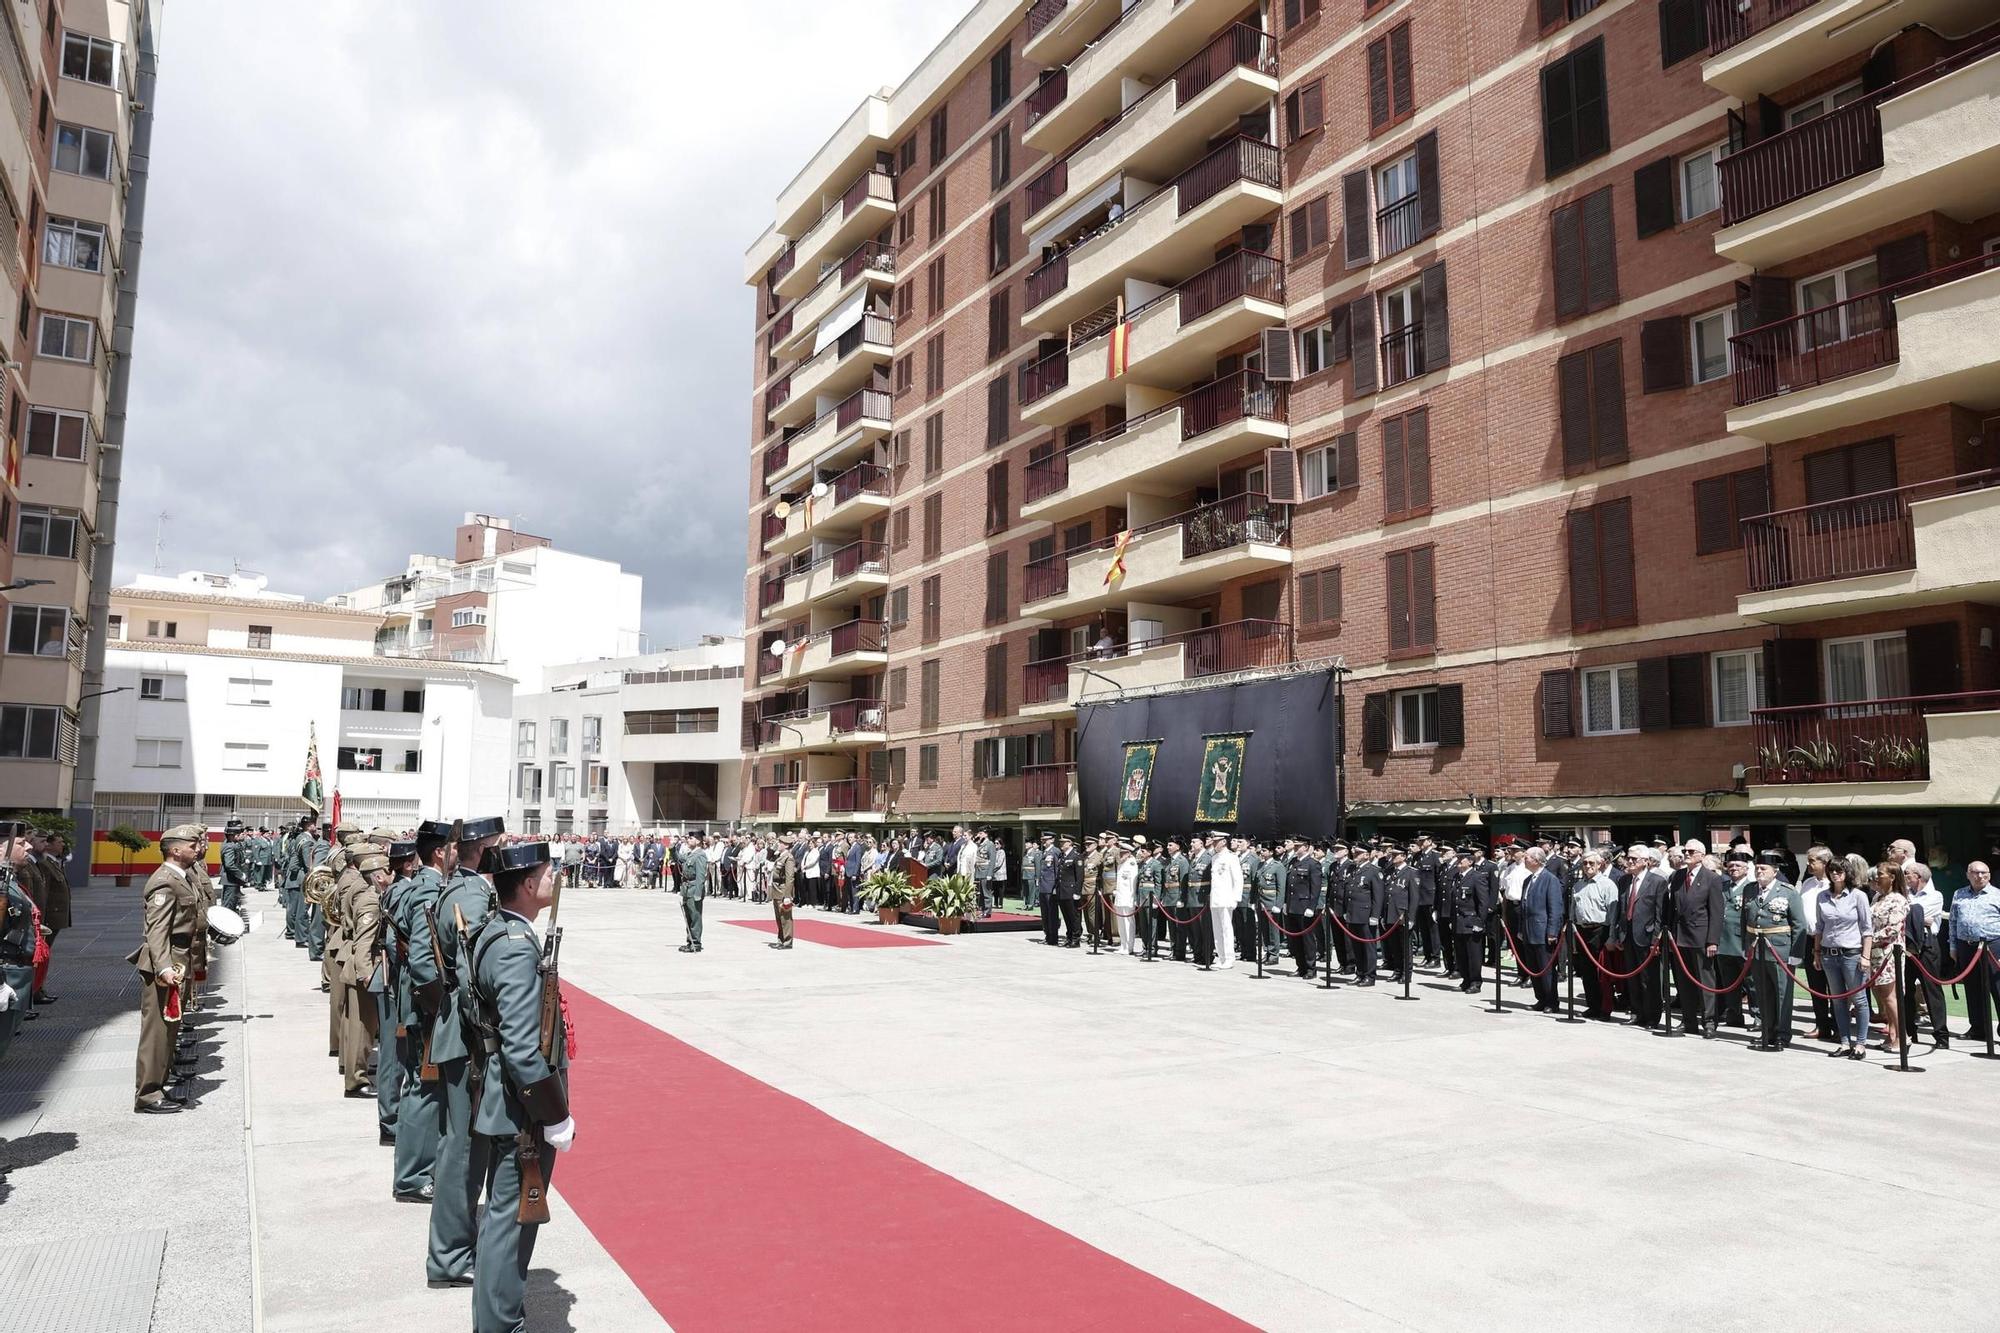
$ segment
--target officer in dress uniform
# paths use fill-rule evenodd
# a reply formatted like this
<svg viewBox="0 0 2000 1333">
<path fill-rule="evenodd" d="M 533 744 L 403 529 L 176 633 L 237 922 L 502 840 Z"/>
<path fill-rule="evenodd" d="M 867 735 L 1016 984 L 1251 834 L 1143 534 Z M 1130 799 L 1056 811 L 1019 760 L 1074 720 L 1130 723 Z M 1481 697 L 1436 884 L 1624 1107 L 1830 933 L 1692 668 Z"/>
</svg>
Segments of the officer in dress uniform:
<svg viewBox="0 0 2000 1333">
<path fill-rule="evenodd" d="M 232 817 L 226 822 L 224 830 L 225 840 L 220 859 L 222 878 L 220 901 L 223 906 L 233 911 L 240 911 L 243 895 L 251 888 L 255 867 L 255 850 L 248 836 L 245 825 L 240 818 Z"/>
<path fill-rule="evenodd" d="M 1083 859 L 1078 853 L 1072 836 L 1064 832 L 1059 839 L 1059 846 L 1053 861 L 1053 896 L 1062 920 L 1065 947 L 1078 948 L 1082 943 L 1081 904 L 1083 889 Z M 1044 860 L 1044 880 L 1051 878 L 1051 862 Z M 1052 925 L 1047 943 L 1054 943 Z"/>
<path fill-rule="evenodd" d="M 381 896 L 378 961 L 365 984 L 376 1009 L 378 1023 L 375 1062 L 375 1080 L 378 1096 L 378 1143 L 392 1146 L 406 1075 L 401 1046 L 407 1011 L 402 1007 L 399 982 L 408 965 L 396 927 L 395 901 L 408 887 L 416 868 L 415 841 L 399 840 L 388 848 L 390 883 Z"/>
<path fill-rule="evenodd" d="M 792 834 L 785 834 L 780 837 L 781 850 L 775 859 L 770 884 L 770 894 L 779 939 L 771 943 L 771 948 L 788 949 L 794 948 L 794 910 L 798 868 L 791 851 L 793 839 Z"/>
<path fill-rule="evenodd" d="M 534 929 L 535 918 L 551 903 L 554 877 L 546 841 L 494 849 L 491 860 L 498 911 L 475 935 L 468 960 L 468 1010 L 479 1033 L 483 1092 L 473 1129 L 478 1145 L 474 1155 L 487 1201 L 478 1225 L 478 1261 L 472 1301 L 475 1333 L 518 1333 L 525 1328 L 525 1284 L 539 1225 L 519 1220 L 531 1162 L 545 1198 L 555 1154 L 572 1146 L 576 1129 L 567 1102 L 568 1035 L 560 1008 L 554 1013 L 549 1045 L 543 1043 L 544 974 L 542 945 Z"/>
<path fill-rule="evenodd" d="M 1041 842 L 1025 841 L 1021 864 L 1023 904 L 1024 911 L 1035 912 L 1039 906 L 1040 892 L 1040 871 L 1043 852 Z"/>
<path fill-rule="evenodd" d="M 1421 878 L 1408 853 L 1399 847 L 1389 851 L 1389 919 L 1402 923 L 1401 927 L 1384 943 L 1389 963 L 1391 981 L 1400 983 L 1412 978 L 1416 947 L 1416 913 L 1420 904 Z"/>
<path fill-rule="evenodd" d="M 1482 986 L 1481 968 L 1500 895 L 1498 864 L 1476 847 L 1459 848 L 1459 869 L 1451 922 L 1460 979 L 1460 990 L 1476 994 Z"/>
<path fill-rule="evenodd" d="M 1104 833 L 1086 840 L 1086 848 L 1082 855 L 1081 880 L 1083 895 L 1081 905 L 1084 929 L 1094 946 L 1102 947 L 1105 941 L 1105 932 L 1102 918 L 1104 914 L 1099 892 L 1102 869 L 1108 859 L 1115 873 L 1115 846 L 1108 854 Z"/>
<path fill-rule="evenodd" d="M 1282 898 L 1287 936 L 1297 975 L 1306 979 L 1314 978 L 1317 966 L 1316 918 L 1324 905 L 1324 884 L 1322 867 L 1318 854 L 1307 838 L 1289 840 L 1286 857 L 1277 862 L 1282 872 Z"/>
<path fill-rule="evenodd" d="M 445 1117 L 444 1094 L 438 1071 L 430 1065 L 433 1034 L 445 1000 L 444 978 L 438 964 L 439 948 L 431 927 L 438 903 L 458 864 L 458 825 L 444 821 L 426 821 L 418 826 L 415 844 L 418 866 L 403 892 L 394 897 L 392 918 L 408 962 L 400 981 L 398 1001 L 405 1018 L 398 1046 L 405 1087 L 397 1115 L 392 1195 L 397 1201 L 430 1204 L 434 1193 L 433 1174 Z"/>
<path fill-rule="evenodd" d="M 189 868 L 189 881 L 197 896 L 197 925 L 190 947 L 190 967 L 181 984 L 183 1013 L 192 1016 L 199 1004 L 200 990 L 208 975 L 210 941 L 206 927 L 207 910 L 220 900 L 213 878 L 209 875 L 206 863 L 209 842 L 207 829 L 201 827 L 195 862 Z M 191 1045 L 190 1024 L 183 1022 L 177 1035 L 180 1045 Z"/>
<path fill-rule="evenodd" d="M 1208 843 L 1198 838 L 1194 841 L 1187 877 L 1187 903 L 1189 915 L 1195 918 L 1187 928 L 1193 961 L 1197 966 L 1210 967 L 1214 961 L 1214 932 L 1210 912 L 1211 869 L 1215 854 Z"/>
<path fill-rule="evenodd" d="M 687 939 L 678 951 L 692 954 L 702 951 L 703 907 L 709 874 L 709 857 L 698 836 L 684 840 L 677 869 L 683 885 L 682 905 Z"/>
<path fill-rule="evenodd" d="M 1141 835 L 1133 839 L 1141 850 L 1137 870 L 1136 911 L 1138 915 L 1136 924 L 1145 955 L 1149 959 L 1155 956 L 1157 948 L 1159 917 L 1158 908 L 1165 871 L 1164 847 L 1148 844 Z"/>
<path fill-rule="evenodd" d="M 504 820 L 498 816 L 466 820 L 459 827 L 458 863 L 435 908 L 435 938 L 444 996 L 432 1034 L 431 1057 L 439 1072 L 445 1112 L 433 1174 L 433 1193 L 426 1265 L 427 1283 L 434 1287 L 469 1285 L 474 1267 L 478 1205 L 485 1174 L 484 1141 L 473 1133 L 472 1116 L 476 1100 L 473 1052 L 468 1040 L 466 990 L 470 974 L 464 933 L 476 930 L 489 914 L 493 887 L 480 870 L 505 833 Z"/>
<path fill-rule="evenodd" d="M 1186 961 L 1189 940 L 1187 879 L 1190 873 L 1190 863 L 1179 837 L 1169 837 L 1165 844 L 1165 863 L 1163 867 L 1161 893 L 1163 911 L 1168 915 L 1167 928 L 1172 958 L 1176 961 Z"/>
<path fill-rule="evenodd" d="M 1045 830 L 1040 834 L 1036 876 L 1036 892 L 1043 935 L 1043 943 L 1048 946 L 1057 945 L 1058 907 L 1055 890 L 1060 856 L 1053 833 Z"/>
<path fill-rule="evenodd" d="M 1389 894 L 1380 866 L 1372 857 L 1359 859 L 1345 886 L 1341 918 L 1350 932 L 1361 939 L 1349 939 L 1349 948 L 1354 964 L 1355 983 L 1359 988 L 1376 985 L 1378 940 L 1386 928 Z"/>
<path fill-rule="evenodd" d="M 1271 936 L 1275 931 L 1274 919 L 1285 909 L 1287 873 L 1287 862 L 1277 849 L 1265 844 L 1257 864 L 1256 885 L 1253 907 L 1253 949 L 1261 941 L 1266 966 L 1276 965 L 1277 955 Z"/>
<path fill-rule="evenodd" d="M 192 970 L 194 940 L 205 931 L 200 896 L 189 875 L 205 841 L 205 830 L 187 823 L 164 831 L 160 839 L 163 861 L 148 879 L 144 892 L 144 924 L 141 946 L 127 957 L 141 977 L 141 1006 L 134 1111 L 141 1113 L 175 1112 L 183 1108 L 185 1097 L 166 1088 L 174 1053 L 175 1025 L 167 1016 L 170 1007 L 180 1004 L 179 990 Z"/>
<path fill-rule="evenodd" d="M 1752 980 L 1756 996 L 1761 1038 L 1752 1048 L 1770 1052 L 1784 1049 L 1793 1039 L 1792 1006 L 1794 987 L 1787 969 L 1805 931 L 1804 907 L 1795 888 L 1779 876 L 1781 870 L 1791 867 L 1791 856 L 1782 850 L 1768 850 L 1756 856 L 1754 886 L 1745 896 L 1742 912 L 1746 949 L 1755 948 Z"/>
<path fill-rule="evenodd" d="M 1342 973 L 1352 971 L 1352 944 L 1336 922 L 1345 920 L 1345 904 L 1353 866 L 1348 843 L 1336 840 L 1331 845 L 1322 861 L 1322 874 L 1326 907 L 1325 920 L 1329 954 L 1324 965 Z"/>
</svg>

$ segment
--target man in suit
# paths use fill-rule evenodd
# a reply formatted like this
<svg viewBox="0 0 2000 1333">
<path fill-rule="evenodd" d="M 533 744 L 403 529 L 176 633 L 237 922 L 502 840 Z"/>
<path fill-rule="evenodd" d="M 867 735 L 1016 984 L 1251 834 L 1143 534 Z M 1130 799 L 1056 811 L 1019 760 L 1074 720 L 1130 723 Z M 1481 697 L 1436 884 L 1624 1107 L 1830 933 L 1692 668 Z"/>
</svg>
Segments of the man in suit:
<svg viewBox="0 0 2000 1333">
<path fill-rule="evenodd" d="M 1553 1012 L 1558 1008 L 1553 959 L 1564 923 L 1562 881 L 1546 864 L 1542 850 L 1536 847 L 1525 854 L 1530 874 L 1523 891 L 1519 915 L 1520 927 L 1517 943 L 1523 956 L 1521 962 L 1529 974 L 1536 999 L 1534 1009 L 1539 1012 Z"/>
<path fill-rule="evenodd" d="M 1355 983 L 1359 988 L 1376 985 L 1377 960 L 1379 943 L 1376 938 L 1384 932 L 1389 899 L 1388 889 L 1381 869 L 1373 857 L 1364 856 L 1356 858 L 1346 886 L 1341 917 L 1351 935 L 1349 946 L 1354 965 Z"/>
<path fill-rule="evenodd" d="M 1482 982 L 1481 967 L 1499 898 L 1499 880 L 1497 863 L 1474 847 L 1459 850 L 1460 873 L 1451 926 L 1457 955 L 1461 989 L 1471 995 L 1480 991 Z"/>
<path fill-rule="evenodd" d="M 1617 970 L 1628 971 L 1640 966 L 1658 940 L 1662 931 L 1667 889 L 1666 878 L 1658 873 L 1647 855 L 1638 866 L 1631 866 L 1628 881 L 1614 904 L 1608 920 L 1607 941 L 1618 955 Z M 1650 960 L 1630 981 L 1635 1026 L 1649 1028 L 1660 1019 L 1662 1000 L 1660 970 L 1656 960 Z"/>
<path fill-rule="evenodd" d="M 1062 919 L 1065 947 L 1078 948 L 1081 944 L 1081 901 L 1083 890 L 1083 866 L 1072 836 L 1066 833 L 1060 837 L 1058 850 L 1052 862 L 1045 857 L 1044 882 L 1049 882 L 1051 864 L 1054 870 L 1052 892 Z M 1046 943 L 1054 944 L 1054 927 L 1051 923 L 1046 929 Z"/>
<path fill-rule="evenodd" d="M 1683 1032 L 1700 1031 L 1705 1038 L 1713 1038 L 1717 1026 L 1716 997 L 1710 992 L 1717 986 L 1716 956 L 1720 945 L 1725 884 L 1723 877 L 1707 867 L 1701 854 L 1697 854 L 1686 860 L 1670 881 L 1670 914 Z M 1643 850 L 1634 846 L 1633 854 Z"/>
</svg>

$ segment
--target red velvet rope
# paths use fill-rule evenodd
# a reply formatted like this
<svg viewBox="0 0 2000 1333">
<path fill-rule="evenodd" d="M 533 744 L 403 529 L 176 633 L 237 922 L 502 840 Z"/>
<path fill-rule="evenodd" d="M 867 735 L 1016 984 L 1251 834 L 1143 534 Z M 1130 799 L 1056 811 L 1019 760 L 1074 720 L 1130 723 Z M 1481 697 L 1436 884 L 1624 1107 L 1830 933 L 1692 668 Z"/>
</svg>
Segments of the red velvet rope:
<svg viewBox="0 0 2000 1333">
<path fill-rule="evenodd" d="M 1886 955 L 1876 967 L 1873 974 L 1852 990 L 1837 994 L 1821 992 L 1813 988 L 1794 973 L 1789 965 L 1766 940 L 1759 938 L 1756 943 L 1768 951 L 1772 961 L 1785 972 L 1795 985 L 1816 997 L 1830 1001 L 1843 1001 L 1851 998 L 1875 984 L 1890 964 L 1891 957 Z M 1754 961 L 1754 947 L 1749 961 Z"/>
<path fill-rule="evenodd" d="M 1259 904 L 1258 909 L 1281 934 L 1289 938 L 1301 938 L 1315 930 L 1321 912 L 1316 910 L 1312 919 L 1305 928 L 1295 932 L 1287 929 L 1268 909 Z"/>
<path fill-rule="evenodd" d="M 1947 980 L 1934 975 L 1924 965 L 1920 956 L 1913 953 L 1906 953 L 1907 960 L 1926 978 L 1938 986 L 1957 985 L 1964 981 L 1979 965 L 1982 960 L 1982 955 L 1990 950 L 1990 946 L 1982 946 L 1974 955 L 1972 960 L 1958 976 Z"/>
<path fill-rule="evenodd" d="M 1537 979 L 1548 974 L 1552 970 L 1559 958 L 1559 954 L 1553 947 L 1548 962 L 1538 971 L 1527 967 L 1522 953 L 1503 918 L 1501 924 L 1518 967 L 1529 976 Z"/>
<path fill-rule="evenodd" d="M 1402 927 L 1403 923 L 1399 920 L 1391 924 L 1388 930 L 1377 936 L 1371 938 L 1356 934 L 1336 915 L 1333 920 L 1343 933 L 1356 942 L 1370 944 L 1378 943 L 1387 939 Z"/>
<path fill-rule="evenodd" d="M 1593 954 L 1579 931 L 1576 936 L 1577 943 L 1584 955 L 1601 974 L 1608 979 L 1621 981 L 1630 979 L 1637 976 L 1649 967 L 1658 954 L 1659 939 L 1656 937 L 1638 966 L 1628 972 L 1617 972 L 1605 966 L 1599 957 Z"/>
<path fill-rule="evenodd" d="M 1700 990 L 1710 995 L 1723 996 L 1732 993 L 1745 985 L 1750 975 L 1748 964 L 1735 980 L 1728 987 L 1719 988 L 1710 987 L 1699 981 L 1687 964 L 1684 957 L 1680 952 L 1677 942 L 1670 934 L 1666 938 L 1676 960 L 1680 965 L 1680 976 Z"/>
<path fill-rule="evenodd" d="M 1182 926 L 1190 926 L 1196 923 L 1208 910 L 1207 906 L 1201 906 L 1194 915 L 1184 920 L 1174 916 L 1162 904 L 1158 909 L 1161 915 L 1167 918 L 1171 923 Z"/>
</svg>

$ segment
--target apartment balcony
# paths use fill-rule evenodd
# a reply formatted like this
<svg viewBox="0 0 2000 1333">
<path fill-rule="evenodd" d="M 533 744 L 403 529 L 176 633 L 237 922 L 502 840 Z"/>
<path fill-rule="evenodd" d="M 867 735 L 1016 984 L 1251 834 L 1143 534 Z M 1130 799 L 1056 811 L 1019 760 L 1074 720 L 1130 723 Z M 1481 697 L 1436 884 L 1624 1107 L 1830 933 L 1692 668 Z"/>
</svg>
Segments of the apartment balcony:
<svg viewBox="0 0 2000 1333">
<path fill-rule="evenodd" d="M 1971 259 L 1735 336 L 1730 345 L 1736 406 L 1727 416 L 1731 432 L 1778 443 L 1950 402 L 1990 412 L 2000 405 L 2000 253 Z"/>
<path fill-rule="evenodd" d="M 828 268 L 807 295 L 789 312 L 790 328 L 781 334 L 773 350 L 782 359 L 798 359 L 811 355 L 819 324 L 866 289 L 873 291 L 893 286 L 896 274 L 896 249 L 869 238 L 842 260 Z"/>
<path fill-rule="evenodd" d="M 817 482 L 806 496 L 789 504 L 783 517 L 774 509 L 761 518 L 766 554 L 789 555 L 818 540 L 858 534 L 863 524 L 889 510 L 892 477 L 888 469 L 871 462 L 856 463 L 829 482 Z"/>
<path fill-rule="evenodd" d="M 812 357 L 798 364 L 789 374 L 790 392 L 787 400 L 774 408 L 771 419 L 786 427 L 813 420 L 821 398 L 839 401 L 867 385 L 879 368 L 886 367 L 893 356 L 894 328 L 890 318 L 865 313 L 860 320 Z"/>
<path fill-rule="evenodd" d="M 1795 83 L 1821 70 L 1867 53 L 1908 26 L 1922 23 L 1942 33 L 1965 33 L 1993 11 L 1989 0 L 1749 0 L 1705 0 L 1710 55 L 1701 68 L 1704 81 L 1718 91 L 1747 102 Z"/>
<path fill-rule="evenodd" d="M 1987 808 L 1993 803 L 1995 765 L 2000 752 L 2000 691 L 1824 704 L 1752 711 L 1753 781 L 1747 790 L 1751 810 L 1897 806 L 1928 809 L 1952 806 Z"/>
<path fill-rule="evenodd" d="M 773 754 L 850 749 L 877 746 L 886 739 L 886 705 L 879 699 L 847 699 L 824 707 L 760 719 L 758 725 L 758 754 Z"/>
<path fill-rule="evenodd" d="M 783 574 L 781 588 L 773 599 L 771 592 L 772 579 L 765 580 L 760 600 L 764 617 L 785 616 L 835 599 L 857 599 L 885 589 L 888 582 L 887 545 L 879 542 L 856 541 L 811 561 L 794 562 Z"/>
<path fill-rule="evenodd" d="M 1050 166 L 1029 185 L 1026 208 L 1030 220 L 1061 211 L 1088 198 L 1097 188 L 1121 173 L 1137 179 L 1160 180 L 1176 174 L 1180 166 L 1203 154 L 1217 136 L 1233 129 L 1243 115 L 1268 106 L 1278 92 L 1275 38 L 1257 28 L 1238 23 L 1224 29 L 1160 83 L 1121 110 L 1113 120 Z"/>
<path fill-rule="evenodd" d="M 1091 653 L 1024 664 L 1021 714 L 1030 716 L 1060 714 L 1085 701 L 1236 672 L 1286 665 L 1293 657 L 1293 627 L 1287 623 L 1267 620 L 1243 620 L 1181 632 L 1125 645 L 1106 654 Z"/>
<path fill-rule="evenodd" d="M 882 231 L 892 221 L 896 208 L 896 179 L 884 171 L 868 170 L 858 177 L 847 190 L 841 200 L 826 210 L 793 245 L 793 266 L 773 287 L 780 297 L 795 297 L 810 291 L 819 281 L 827 264 L 849 254 L 858 244 Z"/>
<path fill-rule="evenodd" d="M 2000 209 L 2000 35 L 1991 37 L 1854 102 L 1725 156 L 1719 163 L 1722 224 L 1714 241 L 1719 255 L 1762 269 L 1889 225 L 1915 214 L 1935 210 L 1964 222 Z"/>
<path fill-rule="evenodd" d="M 762 820 L 779 823 L 826 824 L 880 824 L 887 801 L 887 787 L 860 777 L 835 780 L 761 786 L 756 791 L 756 814 Z"/>
<path fill-rule="evenodd" d="M 1113 376 L 1109 351 L 1118 320 L 1115 307 L 1060 353 L 1021 369 L 1018 399 L 1024 419 L 1053 426 L 1075 419 L 1113 402 L 1124 402 L 1128 385 L 1174 385 L 1190 383 L 1211 371 L 1220 352 L 1284 321 L 1284 265 L 1273 256 L 1240 250 L 1171 290 L 1125 313 L 1125 363 L 1122 374 Z"/>
<path fill-rule="evenodd" d="M 792 684 L 821 679 L 837 679 L 882 668 L 887 662 L 887 625 L 885 621 L 856 619 L 817 634 L 807 635 L 802 631 L 795 639 L 788 633 L 783 654 L 760 654 L 756 679 L 759 685 Z"/>
<path fill-rule="evenodd" d="M 1781 624 L 1969 601 L 1991 603 L 2000 598 L 2000 470 L 1950 477 L 1742 520 L 1748 591 L 1738 598 L 1739 614 L 1753 621 Z"/>
<path fill-rule="evenodd" d="M 1079 817 L 1075 764 L 1039 764 L 1025 766 L 1022 770 L 1023 783 L 1022 808 L 1046 815 L 1060 811 L 1064 817 L 1074 819 Z"/>
<path fill-rule="evenodd" d="M 783 482 L 793 474 L 802 480 L 812 469 L 836 467 L 863 457 L 873 446 L 889 434 L 893 410 L 893 397 L 887 390 L 863 387 L 822 411 L 805 426 L 787 437 L 779 447 L 784 451 L 776 467 L 766 467 L 766 481 Z"/>
<path fill-rule="evenodd" d="M 1061 66 L 1085 48 L 1109 25 L 1120 17 L 1123 0 L 1035 0 L 1027 15 L 1023 55 L 1029 61 L 1047 67 Z"/>
<path fill-rule="evenodd" d="M 1119 5 L 1073 0 L 1050 26 L 1060 32 L 1038 32 L 1025 51 L 1029 59 L 1046 66 L 1062 65 L 1063 92 L 1039 104 L 1031 99 L 1021 142 L 1038 152 L 1058 151 L 1082 138 L 1092 127 L 1119 114 L 1125 80 L 1157 84 L 1201 52 L 1226 27 L 1245 13 L 1241 0 L 1134 0 L 1119 13 Z M 1034 53 L 1039 50 L 1049 51 L 1049 60 Z"/>
<path fill-rule="evenodd" d="M 1117 540 L 1115 536 L 1025 566 L 1024 614 L 1054 620 L 1065 619 L 1128 601 L 1175 602 L 1211 591 L 1224 582 L 1291 565 L 1289 506 L 1271 503 L 1265 496 L 1245 494 L 1216 502 L 1133 529 L 1123 557 L 1124 577 L 1112 578 Z"/>
<path fill-rule="evenodd" d="M 1273 214 L 1281 203 L 1279 151 L 1272 145 L 1242 136 L 1221 145 L 1179 176 L 1033 271 L 1026 280 L 1024 326 L 1064 334 L 1072 321 L 1107 304 L 1120 294 L 1127 274 L 1143 275 L 1146 280 L 1174 287 L 1213 264 L 1215 249 L 1246 225 Z"/>
<path fill-rule="evenodd" d="M 1108 505 L 1124 505 L 1130 490 L 1169 495 L 1212 482 L 1218 465 L 1261 447 L 1281 445 L 1288 440 L 1289 384 L 1267 381 L 1256 371 L 1243 371 L 1192 391 L 1178 399 L 1052 455 L 1026 465 L 1022 518 L 1053 522 Z"/>
</svg>

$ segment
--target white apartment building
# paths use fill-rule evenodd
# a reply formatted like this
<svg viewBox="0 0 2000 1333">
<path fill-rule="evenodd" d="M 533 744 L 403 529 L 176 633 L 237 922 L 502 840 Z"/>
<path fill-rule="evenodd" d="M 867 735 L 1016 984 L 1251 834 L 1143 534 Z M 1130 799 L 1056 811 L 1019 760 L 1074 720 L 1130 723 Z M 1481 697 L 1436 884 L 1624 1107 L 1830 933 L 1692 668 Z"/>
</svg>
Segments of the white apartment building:
<svg viewBox="0 0 2000 1333">
<path fill-rule="evenodd" d="M 709 635 L 698 645 L 639 656 L 580 662 L 546 669 L 539 690 L 514 697 L 509 826 L 531 833 L 607 832 L 614 834 L 736 820 L 742 815 L 740 721 L 743 693 L 743 646 L 741 638 Z"/>
<path fill-rule="evenodd" d="M 456 532 L 451 556 L 413 554 L 403 571 L 329 600 L 329 605 L 370 612 L 381 618 L 374 648 L 386 656 L 479 663 L 504 672 L 531 690 L 549 667 L 581 660 L 632 656 L 641 650 L 642 579 L 614 562 L 556 549 L 548 539 L 517 530 L 510 519 L 469 512 Z"/>
<path fill-rule="evenodd" d="M 101 735 L 94 814 L 98 829 L 124 822 L 153 831 L 188 817 L 215 824 L 234 812 L 255 823 L 297 818 L 309 741 L 316 733 L 325 793 L 341 792 L 343 813 L 369 825 L 411 826 L 419 819 L 496 813 L 506 807 L 512 679 L 480 664 L 377 656 L 381 614 L 269 592 L 260 577 L 190 573 L 174 578 L 148 576 L 112 592 Z"/>
</svg>

